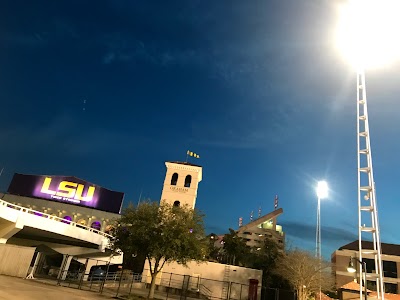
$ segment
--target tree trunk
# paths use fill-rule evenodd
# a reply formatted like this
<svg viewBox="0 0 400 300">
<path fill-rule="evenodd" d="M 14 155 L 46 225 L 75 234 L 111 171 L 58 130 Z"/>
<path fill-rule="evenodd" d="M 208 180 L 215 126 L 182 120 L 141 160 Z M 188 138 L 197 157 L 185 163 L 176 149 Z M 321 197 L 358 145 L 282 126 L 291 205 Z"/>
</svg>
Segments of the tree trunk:
<svg viewBox="0 0 400 300">
<path fill-rule="evenodd" d="M 150 288 L 148 296 L 148 299 L 152 299 L 154 298 L 154 294 L 156 285 L 156 279 L 157 273 L 155 272 L 151 274 L 151 281 Z"/>
<path fill-rule="evenodd" d="M 298 285 L 297 291 L 297 295 L 298 295 L 297 299 L 300 300 L 304 300 L 304 287 L 300 285 L 299 287 Z"/>
</svg>

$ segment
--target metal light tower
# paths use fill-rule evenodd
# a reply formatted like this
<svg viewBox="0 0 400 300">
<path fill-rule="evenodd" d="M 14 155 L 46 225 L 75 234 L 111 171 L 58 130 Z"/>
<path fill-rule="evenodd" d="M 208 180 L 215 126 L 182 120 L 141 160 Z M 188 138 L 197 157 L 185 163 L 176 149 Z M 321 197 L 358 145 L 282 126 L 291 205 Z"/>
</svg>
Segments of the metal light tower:
<svg viewBox="0 0 400 300">
<path fill-rule="evenodd" d="M 375 184 L 373 174 L 372 155 L 371 151 L 366 92 L 365 79 L 365 72 L 362 70 L 357 72 L 357 145 L 358 149 L 357 153 L 358 159 L 358 199 L 359 229 L 359 260 L 362 261 L 364 255 L 368 255 L 374 257 L 375 269 L 374 273 L 366 274 L 366 278 L 372 280 L 376 281 L 377 295 L 377 299 L 384 299 L 383 268 L 381 256 L 381 248 L 377 206 Z M 362 241 L 368 235 L 372 238 L 373 244 L 373 249 L 365 249 Z M 363 276 L 361 270 L 359 272 L 360 288 L 361 286 Z M 360 297 L 362 300 L 362 290 L 360 289 Z"/>
<path fill-rule="evenodd" d="M 349 0 L 341 4 L 337 34 L 337 44 L 344 55 L 357 72 L 357 164 L 358 186 L 358 206 L 359 262 L 364 264 L 363 258 L 372 258 L 374 262 L 374 270 L 370 273 L 365 274 L 365 280 L 376 281 L 377 299 L 384 300 L 383 267 L 381 253 L 381 246 L 375 185 L 373 170 L 367 102 L 367 97 L 365 79 L 365 70 L 382 67 L 400 59 L 400 40 L 394 38 L 400 25 L 398 14 L 400 7 L 400 0 Z M 362 289 L 363 273 L 367 272 L 366 268 L 359 272 L 360 292 L 360 300 L 363 300 Z M 372 249 L 366 249 L 363 240 L 372 240 Z"/>
</svg>

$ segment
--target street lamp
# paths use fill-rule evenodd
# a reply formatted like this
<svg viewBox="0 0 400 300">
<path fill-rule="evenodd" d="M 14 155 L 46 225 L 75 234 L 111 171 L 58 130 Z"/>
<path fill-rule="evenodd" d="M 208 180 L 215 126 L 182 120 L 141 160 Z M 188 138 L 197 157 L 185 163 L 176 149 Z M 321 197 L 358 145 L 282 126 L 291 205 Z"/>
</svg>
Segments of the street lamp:
<svg viewBox="0 0 400 300">
<path fill-rule="evenodd" d="M 363 272 L 364 290 L 364 299 L 367 300 L 367 284 L 366 277 L 367 271 L 366 266 L 366 262 L 360 261 L 360 260 L 356 258 L 350 257 L 349 266 L 348 264 L 347 271 L 351 273 L 355 273 L 356 272 L 356 268 L 354 267 L 353 260 L 354 260 L 360 264 L 361 266 L 362 264 Z"/>
</svg>

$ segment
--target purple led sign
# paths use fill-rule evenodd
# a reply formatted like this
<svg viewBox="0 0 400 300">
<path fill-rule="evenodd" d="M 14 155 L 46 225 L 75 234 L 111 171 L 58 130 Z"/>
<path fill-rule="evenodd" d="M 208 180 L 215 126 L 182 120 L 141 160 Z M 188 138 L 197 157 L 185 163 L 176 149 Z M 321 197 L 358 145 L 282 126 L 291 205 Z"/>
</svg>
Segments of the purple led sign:
<svg viewBox="0 0 400 300">
<path fill-rule="evenodd" d="M 77 183 L 76 179 L 73 180 L 68 178 L 68 180 L 64 177 L 55 176 L 53 177 L 47 176 L 40 179 L 33 192 L 34 197 L 64 202 L 68 202 L 85 206 L 96 208 L 99 196 L 99 192 L 100 188 L 93 185 L 89 185 L 88 183 Z"/>
<path fill-rule="evenodd" d="M 8 193 L 18 195 L 56 201 L 88 207 L 115 213 L 120 213 L 124 194 L 120 192 L 111 191 L 102 187 L 98 186 L 75 177 L 55 176 L 42 176 L 32 175 L 14 174 L 14 176 L 8 190 Z"/>
</svg>

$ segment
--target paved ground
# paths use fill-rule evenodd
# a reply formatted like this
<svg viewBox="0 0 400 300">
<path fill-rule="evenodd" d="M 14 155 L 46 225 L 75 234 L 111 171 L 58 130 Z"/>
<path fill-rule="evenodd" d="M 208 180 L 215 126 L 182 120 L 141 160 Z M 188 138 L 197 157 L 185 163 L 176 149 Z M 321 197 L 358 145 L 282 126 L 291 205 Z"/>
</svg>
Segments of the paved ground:
<svg viewBox="0 0 400 300">
<path fill-rule="evenodd" d="M 0 275 L 0 300 L 53 300 L 51 299 L 60 300 L 102 300 L 111 299 L 110 297 L 99 295 L 98 293 L 53 285 L 41 283 L 34 280 L 29 280 Z"/>
</svg>

